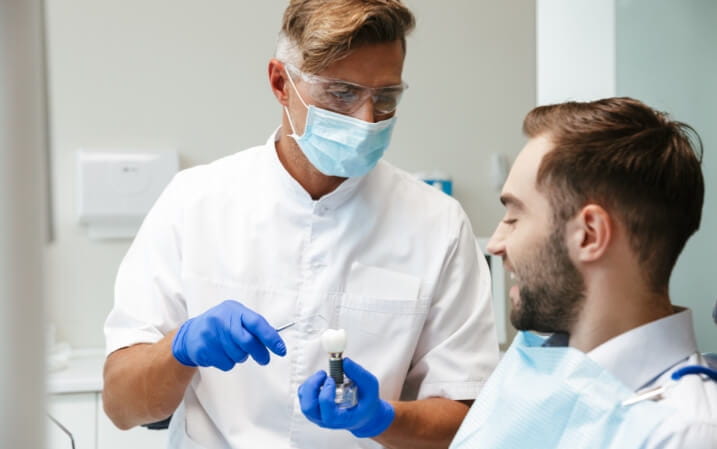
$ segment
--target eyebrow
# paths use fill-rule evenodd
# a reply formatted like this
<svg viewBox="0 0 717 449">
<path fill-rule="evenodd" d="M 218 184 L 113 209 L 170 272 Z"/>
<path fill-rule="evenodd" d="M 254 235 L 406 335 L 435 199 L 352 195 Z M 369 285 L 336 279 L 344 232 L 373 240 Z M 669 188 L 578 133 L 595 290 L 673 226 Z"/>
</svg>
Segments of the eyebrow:
<svg viewBox="0 0 717 449">
<path fill-rule="evenodd" d="M 524 209 L 524 203 L 517 198 L 513 195 L 509 193 L 505 193 L 500 196 L 500 200 L 503 205 L 507 207 L 508 206 L 512 206 L 519 209 Z"/>
</svg>

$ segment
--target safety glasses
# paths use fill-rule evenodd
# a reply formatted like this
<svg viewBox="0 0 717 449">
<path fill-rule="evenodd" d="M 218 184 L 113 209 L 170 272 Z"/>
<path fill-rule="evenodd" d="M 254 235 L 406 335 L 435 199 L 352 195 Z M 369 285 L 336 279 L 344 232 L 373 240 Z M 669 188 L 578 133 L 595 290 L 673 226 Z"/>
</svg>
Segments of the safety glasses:
<svg viewBox="0 0 717 449">
<path fill-rule="evenodd" d="M 378 115 L 388 115 L 395 111 L 403 93 L 409 87 L 405 82 L 398 85 L 373 88 L 346 81 L 324 77 L 303 72 L 291 64 L 285 63 L 286 68 L 292 74 L 300 77 L 308 86 L 309 95 L 322 107 L 339 113 L 349 115 L 355 112 L 368 98 L 372 98 L 374 113 Z"/>
</svg>

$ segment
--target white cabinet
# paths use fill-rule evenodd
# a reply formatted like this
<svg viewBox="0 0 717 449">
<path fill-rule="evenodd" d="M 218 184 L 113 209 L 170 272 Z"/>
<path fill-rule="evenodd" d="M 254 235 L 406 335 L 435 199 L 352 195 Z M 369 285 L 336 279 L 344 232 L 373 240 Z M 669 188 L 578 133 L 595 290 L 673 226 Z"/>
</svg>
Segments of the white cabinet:
<svg viewBox="0 0 717 449">
<path fill-rule="evenodd" d="M 106 415 L 103 410 L 101 395 L 98 395 L 97 449 L 165 449 L 167 446 L 167 430 L 152 430 L 142 427 L 136 427 L 127 431 L 122 431 L 116 428 Z"/>
<path fill-rule="evenodd" d="M 126 431 L 118 430 L 104 413 L 101 394 L 102 384 L 102 370 L 104 356 L 101 350 L 91 350 L 87 351 L 77 351 L 70 360 L 68 368 L 48 375 L 48 413 L 62 424 L 74 437 L 76 449 L 165 449 L 167 445 L 167 430 L 152 430 L 142 427 L 137 427 Z M 71 440 L 57 425 L 47 418 L 47 449 L 72 449 Z"/>
<path fill-rule="evenodd" d="M 48 413 L 65 427 L 73 435 L 76 449 L 96 449 L 96 424 L 97 406 L 96 393 L 59 394 L 51 396 L 48 401 Z M 48 418 L 46 422 L 48 449 L 71 449 L 71 439 L 57 425 Z"/>
<path fill-rule="evenodd" d="M 117 429 L 103 411 L 101 392 L 83 392 L 81 393 L 68 393 L 51 395 L 48 400 L 48 413 L 66 428 L 73 435 L 76 449 L 163 449 L 167 447 L 167 430 L 152 430 L 142 427 L 138 427 L 125 431 Z M 47 423 L 47 433 L 48 449 L 71 449 L 71 439 L 57 425 L 48 418 Z"/>
</svg>

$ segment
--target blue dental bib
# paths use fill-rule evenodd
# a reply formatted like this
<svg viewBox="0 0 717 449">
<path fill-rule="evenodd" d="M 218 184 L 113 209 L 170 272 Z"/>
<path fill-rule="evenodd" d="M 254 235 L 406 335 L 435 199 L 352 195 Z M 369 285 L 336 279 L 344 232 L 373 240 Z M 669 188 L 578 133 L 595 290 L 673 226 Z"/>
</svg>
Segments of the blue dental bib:
<svg viewBox="0 0 717 449">
<path fill-rule="evenodd" d="M 649 401 L 643 401 L 630 406 L 623 406 L 621 402 L 635 394 L 630 389 L 581 351 L 570 347 L 544 347 L 545 338 L 529 332 L 520 332 L 477 398 L 452 443 L 451 449 L 485 448 L 496 449 L 614 449 L 639 448 L 658 425 L 673 412 L 667 405 Z"/>
</svg>

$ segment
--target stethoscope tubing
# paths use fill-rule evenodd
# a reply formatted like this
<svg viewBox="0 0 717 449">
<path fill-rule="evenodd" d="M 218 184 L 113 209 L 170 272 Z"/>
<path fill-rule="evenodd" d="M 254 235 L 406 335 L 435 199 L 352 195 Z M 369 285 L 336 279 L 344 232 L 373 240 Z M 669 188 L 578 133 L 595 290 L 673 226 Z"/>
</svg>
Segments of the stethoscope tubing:
<svg viewBox="0 0 717 449">
<path fill-rule="evenodd" d="M 705 366 L 697 365 L 689 365 L 674 371 L 671 375 L 671 378 L 676 381 L 686 375 L 704 375 L 708 377 L 713 381 L 717 381 L 717 370 Z"/>
</svg>

